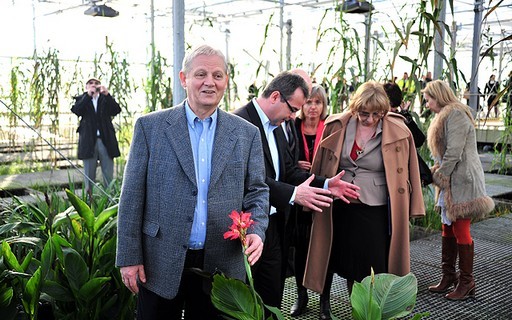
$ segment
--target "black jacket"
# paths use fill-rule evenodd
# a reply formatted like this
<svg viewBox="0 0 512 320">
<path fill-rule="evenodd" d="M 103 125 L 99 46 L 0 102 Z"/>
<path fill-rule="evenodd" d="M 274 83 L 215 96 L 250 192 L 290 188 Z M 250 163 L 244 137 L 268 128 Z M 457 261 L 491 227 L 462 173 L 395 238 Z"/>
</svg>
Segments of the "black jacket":
<svg viewBox="0 0 512 320">
<path fill-rule="evenodd" d="M 78 152 L 78 159 L 85 159 L 92 158 L 94 154 L 94 148 L 97 137 L 97 131 L 99 129 L 100 137 L 107 150 L 108 153 L 111 158 L 119 157 L 120 153 L 114 127 L 112 122 L 112 118 L 121 112 L 120 106 L 110 94 L 106 95 L 100 94 L 97 107 L 98 111 L 95 112 L 91 96 L 85 93 L 75 98 L 75 103 L 71 109 L 71 111 L 80 117 L 80 123 L 77 132 L 79 133 Z"/>
<path fill-rule="evenodd" d="M 270 205 L 276 207 L 277 211 L 288 212 L 290 207 L 289 200 L 294 192 L 294 188 L 309 178 L 310 174 L 303 171 L 294 162 L 290 154 L 287 141 L 281 126 L 278 126 L 274 131 L 279 157 L 279 167 L 280 177 L 279 181 L 275 181 L 276 173 L 273 164 L 269 146 L 260 118 L 252 101 L 246 105 L 234 110 L 233 113 L 247 120 L 259 128 L 262 140 L 265 161 L 266 173 L 266 182 L 270 189 Z M 316 176 L 310 186 L 322 188 L 326 178 Z"/>
</svg>

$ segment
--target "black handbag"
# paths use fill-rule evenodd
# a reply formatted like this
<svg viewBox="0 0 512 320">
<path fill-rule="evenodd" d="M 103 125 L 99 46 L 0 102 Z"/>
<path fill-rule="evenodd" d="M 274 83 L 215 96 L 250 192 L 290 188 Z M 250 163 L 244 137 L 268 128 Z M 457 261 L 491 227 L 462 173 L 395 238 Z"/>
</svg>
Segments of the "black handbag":
<svg viewBox="0 0 512 320">
<path fill-rule="evenodd" d="M 421 182 L 424 187 L 432 183 L 433 179 L 431 171 L 428 165 L 427 164 L 417 152 L 420 175 Z"/>
</svg>

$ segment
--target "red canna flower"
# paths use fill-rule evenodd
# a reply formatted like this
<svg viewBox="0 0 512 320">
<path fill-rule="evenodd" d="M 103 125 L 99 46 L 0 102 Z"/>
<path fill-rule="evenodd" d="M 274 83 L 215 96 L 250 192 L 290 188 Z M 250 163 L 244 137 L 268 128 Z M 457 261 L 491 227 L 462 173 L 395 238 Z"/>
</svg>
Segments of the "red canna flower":
<svg viewBox="0 0 512 320">
<path fill-rule="evenodd" d="M 216 308 L 236 319 L 240 319 L 242 315 L 246 315 L 243 319 L 264 319 L 265 312 L 265 308 L 277 315 L 277 319 L 284 319 L 279 309 L 268 306 L 266 306 L 254 287 L 254 283 L 252 275 L 251 267 L 248 261 L 248 257 L 245 252 L 248 246 L 246 238 L 248 228 L 254 225 L 255 221 L 251 219 L 251 213 L 241 211 L 240 213 L 234 210 L 228 215 L 232 220 L 232 224 L 227 232 L 224 233 L 224 239 L 229 239 L 231 240 L 240 239 L 242 245 L 242 249 L 246 273 L 249 286 L 247 287 L 243 281 L 238 279 L 225 278 L 221 281 L 222 275 L 214 275 L 213 279 L 212 302 Z M 244 285 L 237 284 L 241 281 Z"/>
<path fill-rule="evenodd" d="M 224 239 L 229 239 L 231 240 L 240 239 L 245 250 L 247 245 L 246 240 L 246 236 L 248 228 L 252 226 L 255 222 L 251 218 L 251 213 L 245 212 L 238 213 L 237 211 L 233 210 L 229 216 L 232 219 L 233 223 L 229 228 L 229 231 L 224 233 Z"/>
</svg>

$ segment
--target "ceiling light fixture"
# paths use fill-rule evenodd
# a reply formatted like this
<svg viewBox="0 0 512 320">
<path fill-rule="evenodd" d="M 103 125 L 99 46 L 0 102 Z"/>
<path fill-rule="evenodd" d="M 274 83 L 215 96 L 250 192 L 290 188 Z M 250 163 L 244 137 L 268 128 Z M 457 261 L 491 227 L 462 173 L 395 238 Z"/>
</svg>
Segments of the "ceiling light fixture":
<svg viewBox="0 0 512 320">
<path fill-rule="evenodd" d="M 364 0 L 361 1 L 357 0 L 347 0 L 342 3 L 336 7 L 336 10 L 348 13 L 366 13 L 372 10 L 374 10 L 374 8 L 372 4 Z"/>
<path fill-rule="evenodd" d="M 84 11 L 85 16 L 86 15 L 94 16 L 107 17 L 115 17 L 119 15 L 119 12 L 108 6 L 103 4 L 99 5 L 95 5 L 97 1 L 92 0 L 94 1 L 91 1 L 92 5 L 91 7 Z"/>
</svg>

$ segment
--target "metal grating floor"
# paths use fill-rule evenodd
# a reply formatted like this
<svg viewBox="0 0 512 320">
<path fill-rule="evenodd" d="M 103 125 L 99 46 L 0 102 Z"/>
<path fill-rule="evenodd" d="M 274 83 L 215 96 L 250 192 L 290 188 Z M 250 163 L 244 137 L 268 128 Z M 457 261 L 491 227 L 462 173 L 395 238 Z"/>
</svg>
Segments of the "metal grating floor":
<svg viewBox="0 0 512 320">
<path fill-rule="evenodd" d="M 435 294 L 428 292 L 427 287 L 440 279 L 441 247 L 441 235 L 437 234 L 411 242 L 411 270 L 418 279 L 418 292 L 416 305 L 412 315 L 428 311 L 431 315 L 423 319 L 456 320 L 512 320 L 512 213 L 501 217 L 490 219 L 473 224 L 471 232 L 475 242 L 475 254 L 474 273 L 476 285 L 476 298 L 458 302 L 445 300 L 442 294 Z M 296 297 L 295 281 L 291 276 L 286 282 L 282 308 L 285 319 L 316 320 L 319 316 L 319 294 L 309 291 L 309 301 L 307 313 L 297 318 L 289 317 L 289 310 Z M 340 319 L 351 319 L 351 309 L 345 279 L 335 276 L 331 293 L 331 305 L 333 314 Z"/>
</svg>

